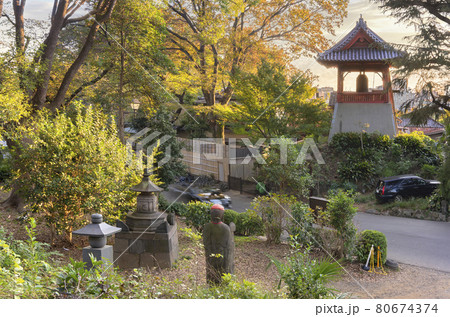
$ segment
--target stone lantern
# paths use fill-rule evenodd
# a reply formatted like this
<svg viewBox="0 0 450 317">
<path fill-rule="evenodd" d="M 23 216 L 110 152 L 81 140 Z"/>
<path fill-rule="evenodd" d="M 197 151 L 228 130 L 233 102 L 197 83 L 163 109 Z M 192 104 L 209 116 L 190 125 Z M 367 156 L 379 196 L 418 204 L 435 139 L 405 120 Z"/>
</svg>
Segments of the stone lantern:
<svg viewBox="0 0 450 317">
<path fill-rule="evenodd" d="M 155 228 L 164 223 L 165 219 L 164 214 L 158 211 L 158 194 L 164 189 L 162 189 L 149 180 L 150 175 L 147 169 L 145 169 L 142 181 L 137 185 L 131 188 L 130 190 L 141 193 L 137 197 L 137 207 L 135 211 L 128 214 L 127 216 L 126 223 L 130 230 L 137 231 L 141 230 L 144 231 L 150 227 Z"/>
<path fill-rule="evenodd" d="M 92 214 L 91 219 L 92 223 L 80 229 L 73 232 L 73 234 L 78 235 L 88 236 L 90 245 L 89 247 L 84 247 L 82 253 L 83 261 L 87 263 L 87 267 L 88 269 L 92 268 L 92 263 L 90 258 L 90 254 L 92 254 L 96 260 L 100 260 L 113 262 L 113 247 L 109 245 L 106 245 L 107 237 L 119 232 L 123 229 L 114 227 L 107 224 L 103 222 L 103 218 L 101 214 Z"/>
<path fill-rule="evenodd" d="M 126 223 L 118 222 L 118 226 L 122 228 L 122 232 L 115 236 L 114 253 L 114 258 L 117 264 L 121 268 L 154 267 L 164 268 L 171 267 L 178 257 L 178 248 L 177 225 L 173 215 L 158 211 L 158 196 L 162 189 L 155 185 L 149 178 L 150 175 L 145 168 L 142 181 L 137 185 L 129 189 L 138 192 L 136 210 L 128 213 L 126 217 Z"/>
</svg>

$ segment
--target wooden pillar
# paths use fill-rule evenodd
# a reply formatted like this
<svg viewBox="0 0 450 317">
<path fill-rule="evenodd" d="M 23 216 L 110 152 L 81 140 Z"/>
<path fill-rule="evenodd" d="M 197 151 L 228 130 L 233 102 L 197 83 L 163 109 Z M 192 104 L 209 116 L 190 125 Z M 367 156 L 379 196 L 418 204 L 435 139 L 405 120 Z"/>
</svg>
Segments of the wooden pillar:
<svg viewBox="0 0 450 317">
<path fill-rule="evenodd" d="M 338 75 L 337 82 L 338 80 L 337 87 L 337 102 L 339 103 L 343 101 L 342 97 L 343 89 L 343 83 L 344 79 L 342 67 L 338 66 Z"/>
</svg>

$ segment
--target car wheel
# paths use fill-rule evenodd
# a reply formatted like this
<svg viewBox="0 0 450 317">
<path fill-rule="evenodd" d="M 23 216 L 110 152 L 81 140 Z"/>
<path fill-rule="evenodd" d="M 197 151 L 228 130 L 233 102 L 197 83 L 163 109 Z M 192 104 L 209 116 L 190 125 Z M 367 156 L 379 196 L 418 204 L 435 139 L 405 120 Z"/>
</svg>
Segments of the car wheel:
<svg viewBox="0 0 450 317">
<path fill-rule="evenodd" d="M 394 201 L 399 202 L 401 202 L 403 199 L 404 198 L 400 195 L 396 195 L 394 198 Z"/>
</svg>

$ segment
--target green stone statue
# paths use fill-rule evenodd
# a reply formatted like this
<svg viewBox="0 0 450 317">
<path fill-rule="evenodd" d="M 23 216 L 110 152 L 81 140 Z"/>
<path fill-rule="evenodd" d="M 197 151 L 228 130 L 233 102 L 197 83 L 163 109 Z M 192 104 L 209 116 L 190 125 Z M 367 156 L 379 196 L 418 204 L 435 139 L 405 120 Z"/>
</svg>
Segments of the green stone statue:
<svg viewBox="0 0 450 317">
<path fill-rule="evenodd" d="M 223 273 L 234 274 L 234 251 L 235 247 L 234 242 L 234 236 L 233 232 L 235 227 L 233 223 L 229 226 L 223 223 L 224 209 L 222 205 L 216 204 L 211 207 L 211 222 L 205 225 L 203 232 L 203 241 L 205 250 L 206 262 L 206 277 L 209 284 L 218 284 L 221 282 Z"/>
</svg>

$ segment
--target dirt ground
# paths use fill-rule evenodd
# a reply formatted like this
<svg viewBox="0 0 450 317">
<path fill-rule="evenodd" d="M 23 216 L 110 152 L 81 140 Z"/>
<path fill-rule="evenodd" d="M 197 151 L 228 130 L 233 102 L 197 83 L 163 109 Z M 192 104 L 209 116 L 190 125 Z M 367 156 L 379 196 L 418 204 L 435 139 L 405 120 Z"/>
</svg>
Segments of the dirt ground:
<svg viewBox="0 0 450 317">
<path fill-rule="evenodd" d="M 392 299 L 403 298 L 407 299 L 418 298 L 446 298 L 450 298 L 450 273 L 442 272 L 400 263 L 398 271 L 386 270 L 388 274 L 384 275 L 365 272 L 361 269 L 359 264 L 348 263 L 344 265 L 345 273 L 337 280 L 329 284 L 346 298 L 375 298 Z M 286 245 L 272 245 L 268 244 L 260 238 L 236 238 L 235 271 L 238 278 L 248 280 L 267 290 L 275 290 L 278 283 L 278 276 L 274 266 L 267 268 L 269 261 L 268 255 L 281 259 L 288 254 L 290 248 Z M 152 270 L 153 273 L 169 280 L 177 279 L 194 281 L 196 285 L 205 285 L 205 262 L 200 250 L 179 230 L 180 258 L 174 269 Z M 25 223 L 14 210 L 2 208 L 0 204 L 0 227 L 4 227 L 9 233 L 13 234 L 15 239 L 26 239 Z M 74 245 L 62 242 L 56 243 L 51 249 L 62 253 L 62 263 L 67 262 L 70 257 L 80 261 L 82 247 L 87 245 L 87 239 L 75 236 Z M 49 229 L 38 219 L 37 236 L 38 241 L 50 243 Z M 3 192 L 0 196 L 0 201 L 6 196 Z M 183 223 L 178 219 L 179 226 L 184 227 Z"/>
</svg>

